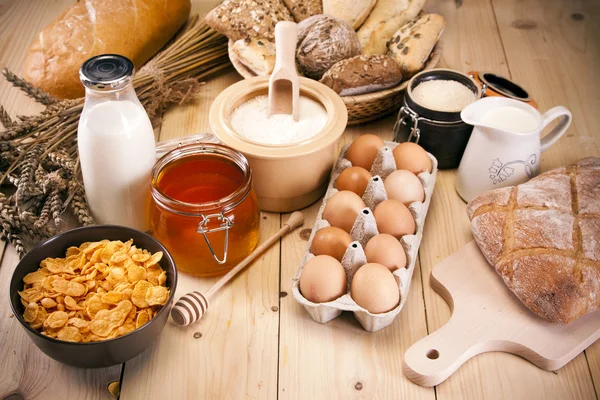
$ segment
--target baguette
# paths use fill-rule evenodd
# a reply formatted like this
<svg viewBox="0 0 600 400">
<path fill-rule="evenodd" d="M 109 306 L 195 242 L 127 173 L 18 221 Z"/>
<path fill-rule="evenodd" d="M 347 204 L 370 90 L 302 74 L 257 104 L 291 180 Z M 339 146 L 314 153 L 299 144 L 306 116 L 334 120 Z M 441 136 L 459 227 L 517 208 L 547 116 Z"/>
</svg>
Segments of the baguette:
<svg viewBox="0 0 600 400">
<path fill-rule="evenodd" d="M 474 199 L 467 207 L 474 238 L 485 257 L 501 276 L 506 284 L 523 303 L 535 314 L 552 322 L 566 324 L 600 307 L 600 158 L 586 158 L 572 165 L 547 172 L 519 186 L 492 190 Z"/>
<path fill-rule="evenodd" d="M 366 20 L 357 32 L 363 54 L 385 54 L 386 50 L 386 44 L 397 30 L 403 25 L 417 16 L 425 4 L 425 0 L 378 0 L 375 6 Z"/>
<path fill-rule="evenodd" d="M 323 13 L 329 15 L 339 18 L 347 22 L 354 30 L 358 29 L 369 15 L 375 5 L 377 0 L 354 0 L 350 1 L 344 0 L 323 0 Z"/>
<path fill-rule="evenodd" d="M 36 86 L 58 98 L 76 98 L 84 95 L 84 88 L 79 79 L 79 70 L 84 61 L 99 54 L 115 53 L 129 57 L 138 68 L 162 48 L 184 23 L 187 19 L 191 8 L 190 0 L 157 0 L 153 1 L 133 0 L 126 5 L 120 0 L 82 0 L 71 6 L 52 22 L 35 38 L 26 55 L 23 67 L 24 78 Z"/>
<path fill-rule="evenodd" d="M 441 15 L 435 14 L 426 14 L 421 17 L 411 21 L 401 27 L 393 36 L 387 44 L 387 55 L 394 58 L 402 68 L 402 72 L 405 78 L 409 78 L 422 69 L 432 50 L 442 34 L 445 27 L 445 20 Z"/>
</svg>

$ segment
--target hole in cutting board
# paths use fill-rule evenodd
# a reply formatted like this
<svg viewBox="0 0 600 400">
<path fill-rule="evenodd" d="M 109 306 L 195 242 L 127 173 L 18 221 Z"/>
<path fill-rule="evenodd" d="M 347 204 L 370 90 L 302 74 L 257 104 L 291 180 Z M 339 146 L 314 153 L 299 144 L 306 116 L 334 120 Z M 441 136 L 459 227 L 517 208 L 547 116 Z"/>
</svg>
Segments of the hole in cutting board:
<svg viewBox="0 0 600 400">
<path fill-rule="evenodd" d="M 363 210 L 363 214 L 368 215 L 369 214 L 369 210 Z"/>
<path fill-rule="evenodd" d="M 426 354 L 427 358 L 431 359 L 432 360 L 438 359 L 440 354 L 439 353 L 436 349 L 430 349 L 432 350 L 428 350 Z"/>
</svg>

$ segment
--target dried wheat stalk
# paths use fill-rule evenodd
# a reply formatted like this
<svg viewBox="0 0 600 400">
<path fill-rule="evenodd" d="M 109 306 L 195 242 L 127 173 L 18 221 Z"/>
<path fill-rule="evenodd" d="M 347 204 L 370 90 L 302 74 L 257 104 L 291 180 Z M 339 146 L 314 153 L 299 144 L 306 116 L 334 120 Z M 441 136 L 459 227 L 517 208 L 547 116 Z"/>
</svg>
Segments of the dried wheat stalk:
<svg viewBox="0 0 600 400">
<path fill-rule="evenodd" d="M 0 184 L 9 185 L 17 189 L 10 197 L 0 192 L 0 238 L 13 244 L 21 257 L 25 254 L 28 243 L 50 237 L 62 228 L 61 216 L 69 207 L 82 225 L 93 225 L 94 220 L 86 202 L 84 188 L 80 174 L 76 141 L 77 127 L 84 100 L 59 100 L 35 87 L 7 69 L 2 71 L 6 79 L 29 96 L 47 107 L 37 116 L 18 116 L 16 120 L 11 119 L 5 108 L 0 105 L 0 123 L 5 128 L 0 133 Z M 184 102 L 189 99 L 198 91 L 203 79 L 230 66 L 227 51 L 227 39 L 209 27 L 195 15 L 188 22 L 173 42 L 138 71 L 134 78 L 134 86 L 139 98 L 153 122 L 157 123 L 164 110 L 171 104 Z"/>
</svg>

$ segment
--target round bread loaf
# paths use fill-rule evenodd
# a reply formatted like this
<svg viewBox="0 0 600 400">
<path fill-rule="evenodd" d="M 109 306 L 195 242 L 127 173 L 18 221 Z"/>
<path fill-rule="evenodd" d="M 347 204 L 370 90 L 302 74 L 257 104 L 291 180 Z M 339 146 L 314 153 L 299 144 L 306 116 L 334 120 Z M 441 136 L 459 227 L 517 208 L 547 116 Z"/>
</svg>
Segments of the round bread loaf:
<svg viewBox="0 0 600 400">
<path fill-rule="evenodd" d="M 339 61 L 361 54 L 360 43 L 356 34 L 349 24 L 340 19 L 325 15 L 315 15 L 304 20 L 298 24 L 298 38 L 296 50 L 296 60 L 300 73 L 312 79 L 320 79 L 329 68 Z"/>
</svg>

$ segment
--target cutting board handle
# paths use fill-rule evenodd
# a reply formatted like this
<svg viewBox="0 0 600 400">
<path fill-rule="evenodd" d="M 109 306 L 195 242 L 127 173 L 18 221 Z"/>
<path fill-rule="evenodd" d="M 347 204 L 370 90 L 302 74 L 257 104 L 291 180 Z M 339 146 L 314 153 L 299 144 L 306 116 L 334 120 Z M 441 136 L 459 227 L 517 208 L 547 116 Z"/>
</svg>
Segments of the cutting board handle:
<svg viewBox="0 0 600 400">
<path fill-rule="evenodd" d="M 476 355 L 489 350 L 490 343 L 474 337 L 465 332 L 465 328 L 471 325 L 466 319 L 453 316 L 448 323 L 438 330 L 414 344 L 406 351 L 403 366 L 403 372 L 410 380 L 420 385 L 429 387 L 434 386 L 444 381 L 469 359 Z"/>
</svg>

